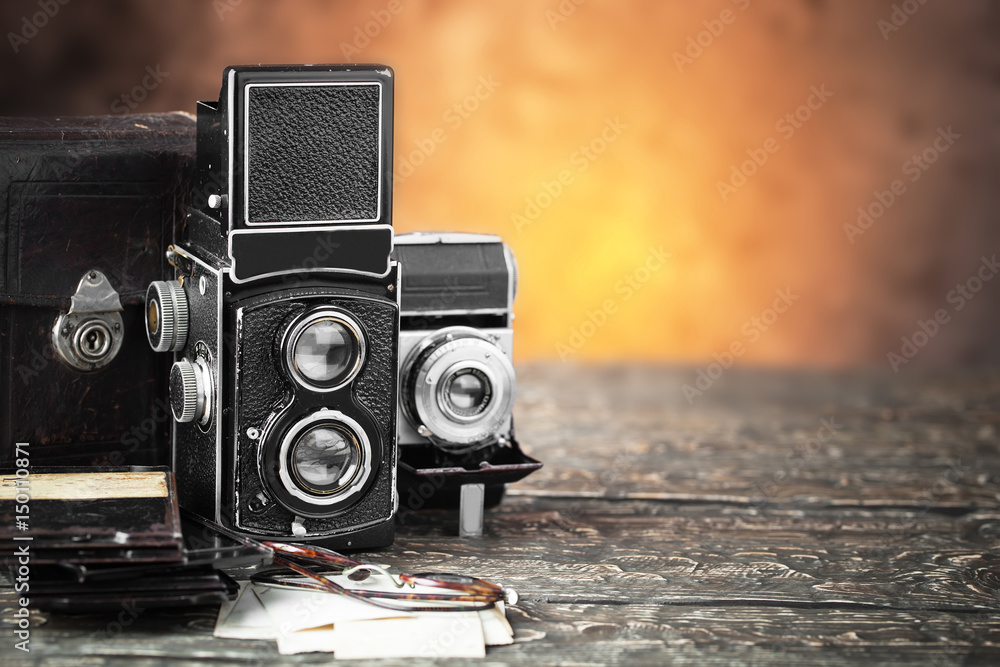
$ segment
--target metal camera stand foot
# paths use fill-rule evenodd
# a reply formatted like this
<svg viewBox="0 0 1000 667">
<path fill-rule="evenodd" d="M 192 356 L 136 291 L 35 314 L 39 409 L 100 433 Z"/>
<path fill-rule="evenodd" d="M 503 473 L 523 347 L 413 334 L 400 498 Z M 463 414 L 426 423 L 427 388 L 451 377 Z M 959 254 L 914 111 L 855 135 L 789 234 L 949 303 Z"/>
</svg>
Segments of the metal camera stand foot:
<svg viewBox="0 0 1000 667">
<path fill-rule="evenodd" d="M 483 532 L 485 495 L 485 483 L 468 483 L 462 485 L 460 489 L 459 524 L 459 537 L 481 537 Z"/>
</svg>

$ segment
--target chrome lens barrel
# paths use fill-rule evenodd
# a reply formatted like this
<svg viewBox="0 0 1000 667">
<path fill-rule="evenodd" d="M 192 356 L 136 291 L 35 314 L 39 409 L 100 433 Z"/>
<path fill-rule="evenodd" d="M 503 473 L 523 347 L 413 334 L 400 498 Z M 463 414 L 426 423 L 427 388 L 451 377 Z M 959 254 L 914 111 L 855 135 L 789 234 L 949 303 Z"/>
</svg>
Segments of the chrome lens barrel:
<svg viewBox="0 0 1000 667">
<path fill-rule="evenodd" d="M 401 377 L 404 413 L 415 427 L 441 447 L 453 451 L 472 449 L 495 442 L 503 425 L 511 417 L 516 391 L 515 374 L 509 358 L 495 342 L 478 330 L 467 327 L 448 327 L 430 335 L 414 348 L 403 365 Z"/>
</svg>

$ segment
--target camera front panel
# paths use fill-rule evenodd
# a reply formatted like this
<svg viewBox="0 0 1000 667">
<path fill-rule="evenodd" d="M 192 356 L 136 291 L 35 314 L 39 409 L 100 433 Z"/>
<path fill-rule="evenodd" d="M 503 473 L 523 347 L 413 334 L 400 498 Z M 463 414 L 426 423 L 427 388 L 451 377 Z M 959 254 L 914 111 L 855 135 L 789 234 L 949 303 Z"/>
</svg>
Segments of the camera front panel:
<svg viewBox="0 0 1000 667">
<path fill-rule="evenodd" d="M 400 387 L 398 411 L 398 442 L 400 446 L 434 443 L 443 449 L 460 450 L 512 437 L 512 409 L 515 387 L 513 372 L 509 368 L 513 345 L 513 331 L 509 328 L 472 329 L 467 327 L 448 327 L 439 329 L 400 331 Z M 418 430 L 421 426 L 426 429 L 422 435 Z"/>
<path fill-rule="evenodd" d="M 232 435 L 236 452 L 233 509 L 235 527 L 253 534 L 305 538 L 343 535 L 391 521 L 394 511 L 398 307 L 393 301 L 347 290 L 316 287 L 277 291 L 236 301 L 231 305 L 236 343 L 234 378 L 234 426 Z"/>
</svg>

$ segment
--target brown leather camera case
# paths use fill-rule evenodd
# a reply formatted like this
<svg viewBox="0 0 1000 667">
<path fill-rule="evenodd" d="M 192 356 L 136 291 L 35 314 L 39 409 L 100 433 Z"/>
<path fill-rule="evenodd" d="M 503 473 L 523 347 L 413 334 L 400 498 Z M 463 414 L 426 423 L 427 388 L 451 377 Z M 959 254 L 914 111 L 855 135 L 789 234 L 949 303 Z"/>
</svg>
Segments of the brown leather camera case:
<svg viewBox="0 0 1000 667">
<path fill-rule="evenodd" d="M 0 466 L 14 465 L 14 442 L 29 442 L 30 465 L 151 465 L 168 463 L 171 418 L 166 392 L 170 355 L 153 353 L 145 337 L 143 301 L 149 282 L 173 276 L 164 256 L 167 246 L 180 236 L 191 188 L 195 151 L 195 121 L 189 114 L 166 114 L 55 119 L 0 119 L 0 198 L 4 213 L 0 241 Z M 96 371 L 82 372 L 63 362 L 53 345 L 53 327 L 60 314 L 70 311 L 80 280 L 102 274 L 121 299 L 121 347 L 110 363 Z"/>
</svg>

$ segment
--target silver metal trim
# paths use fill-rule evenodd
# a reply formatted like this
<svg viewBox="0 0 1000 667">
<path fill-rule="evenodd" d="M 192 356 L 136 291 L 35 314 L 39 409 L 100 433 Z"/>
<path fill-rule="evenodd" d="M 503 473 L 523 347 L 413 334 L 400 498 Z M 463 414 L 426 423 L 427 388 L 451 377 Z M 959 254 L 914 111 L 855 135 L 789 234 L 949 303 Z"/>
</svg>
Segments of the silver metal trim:
<svg viewBox="0 0 1000 667">
<path fill-rule="evenodd" d="M 278 453 L 279 478 L 287 491 L 293 496 L 302 501 L 319 506 L 338 504 L 352 497 L 362 490 L 372 473 L 372 451 L 371 444 L 364 430 L 358 422 L 339 411 L 323 408 L 298 421 L 284 434 Z M 362 460 L 349 485 L 343 490 L 326 497 L 306 493 L 295 484 L 287 468 L 286 461 L 293 440 L 296 440 L 312 426 L 321 422 L 335 422 L 343 425 L 356 436 Z"/>
<path fill-rule="evenodd" d="M 227 83 L 227 95 L 229 106 L 227 135 L 229 139 L 227 142 L 228 148 L 228 159 L 227 163 L 228 171 L 228 193 L 232 193 L 234 182 L 233 170 L 234 154 L 233 146 L 234 142 L 234 115 L 232 111 L 234 107 L 235 97 L 235 86 L 236 70 L 230 70 Z M 233 219 L 232 206 L 226 206 L 227 215 L 228 229 L 233 232 Z"/>
<path fill-rule="evenodd" d="M 500 315 L 506 315 L 510 310 L 506 308 L 481 308 L 479 309 L 458 309 L 436 310 L 412 311 L 402 311 L 401 315 L 408 316 L 438 316 L 461 315 L 483 315 L 487 314 Z"/>
<path fill-rule="evenodd" d="M 321 393 L 328 393 L 342 388 L 354 380 L 360 372 L 366 359 L 367 349 L 365 338 L 362 327 L 355 319 L 342 311 L 327 306 L 316 310 L 308 311 L 299 317 L 288 329 L 283 337 L 281 347 L 286 369 L 293 380 L 305 389 Z M 333 319 L 347 326 L 351 331 L 358 342 L 359 350 L 353 367 L 343 381 L 334 386 L 326 387 L 316 385 L 301 373 L 294 362 L 294 348 L 302 334 L 307 328 L 319 321 L 326 319 Z"/>
<path fill-rule="evenodd" d="M 475 244 L 502 243 L 502 238 L 496 235 L 459 232 L 411 232 L 397 235 L 395 241 L 399 245 L 459 244 Z"/>
<path fill-rule="evenodd" d="M 258 275 L 251 278 L 241 279 L 235 276 L 236 262 L 232 248 L 232 241 L 235 236 L 269 233 L 275 233 L 270 229 L 246 229 L 231 231 L 228 235 L 228 254 L 230 261 L 229 274 L 232 281 L 237 284 L 243 284 L 267 278 L 299 273 L 303 268 L 292 268 L 285 270 Z M 375 273 L 339 268 L 323 268 L 307 269 L 311 273 L 332 273 L 358 275 L 382 278 L 388 275 L 391 270 L 391 263 L 388 253 L 386 259 L 387 269 L 382 273 Z M 390 230 L 390 254 L 394 246 L 394 237 L 391 225 L 347 225 L 335 227 L 337 230 L 354 229 L 374 230 L 385 229 Z M 293 232 L 302 231 L 317 232 L 315 227 L 284 228 L 282 232 Z"/>
<path fill-rule="evenodd" d="M 460 486 L 459 527 L 459 536 L 463 538 L 472 537 L 481 537 L 483 532 L 485 492 L 485 483 L 470 483 Z"/>
<path fill-rule="evenodd" d="M 204 342 L 199 340 L 195 345 L 195 369 L 202 374 L 205 393 L 203 405 L 200 409 L 201 414 L 197 422 L 203 432 L 207 432 L 214 418 L 213 406 L 215 391 L 215 379 L 213 371 L 213 356 L 210 350 Z"/>
<path fill-rule="evenodd" d="M 516 260 L 510 247 L 505 243 L 503 243 L 503 250 L 508 272 L 508 287 L 507 310 L 510 314 L 509 320 L 513 320 L 513 314 L 512 310 L 516 294 L 518 275 L 518 269 Z"/>
<path fill-rule="evenodd" d="M 348 81 L 326 82 L 317 81 L 312 82 L 249 83 L 244 86 L 244 141 L 243 168 L 244 172 L 243 215 L 242 223 L 249 227 L 301 225 L 335 225 L 378 221 L 381 217 L 381 202 L 383 187 L 382 181 L 383 159 L 383 145 L 382 130 L 384 99 L 381 81 Z M 367 218 L 344 220 L 310 221 L 303 220 L 284 222 L 273 221 L 253 222 L 249 221 L 249 119 L 250 93 L 252 88 L 281 87 L 326 87 L 328 86 L 376 86 L 378 90 L 379 123 L 378 132 L 378 180 L 376 200 L 377 209 L 374 218 Z"/>
</svg>

